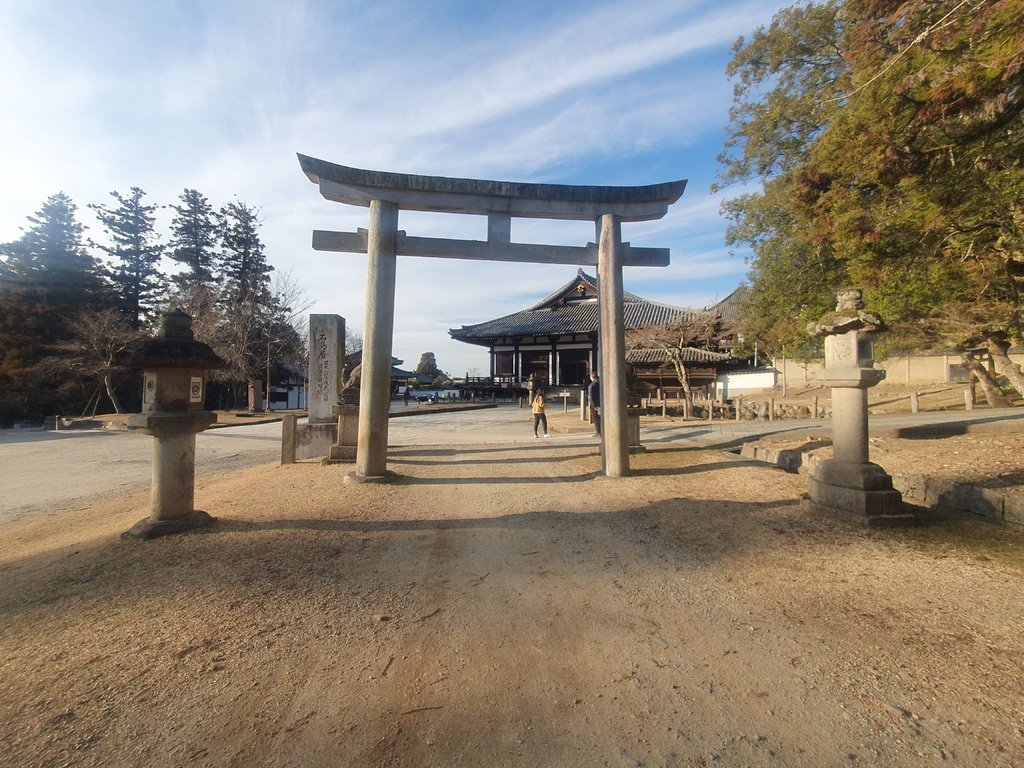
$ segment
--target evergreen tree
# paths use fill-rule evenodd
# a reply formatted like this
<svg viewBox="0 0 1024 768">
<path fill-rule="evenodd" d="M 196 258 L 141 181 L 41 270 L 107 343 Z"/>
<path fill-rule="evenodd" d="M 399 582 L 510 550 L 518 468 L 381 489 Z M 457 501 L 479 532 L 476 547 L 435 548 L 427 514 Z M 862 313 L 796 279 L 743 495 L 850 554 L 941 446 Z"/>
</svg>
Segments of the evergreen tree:
<svg viewBox="0 0 1024 768">
<path fill-rule="evenodd" d="M 432 379 L 436 377 L 440 374 L 436 361 L 435 353 L 431 352 L 421 353 L 421 357 L 415 371 L 416 373 L 430 377 Z"/>
<path fill-rule="evenodd" d="M 214 282 L 213 272 L 217 255 L 217 248 L 220 237 L 220 223 L 216 213 L 205 196 L 194 189 L 185 189 L 180 196 L 180 205 L 170 205 L 176 213 L 171 223 L 171 237 L 168 247 L 170 257 L 186 267 L 186 271 L 173 279 L 179 287 L 190 282 L 208 286 Z"/>
<path fill-rule="evenodd" d="M 0 275 L 11 285 L 38 290 L 41 301 L 58 311 L 69 314 L 96 306 L 103 301 L 103 283 L 97 261 L 87 252 L 83 239 L 84 226 L 76 218 L 77 207 L 68 196 L 61 192 L 48 198 L 36 215 L 26 217 L 30 225 L 19 240 L 0 246 L 0 254 L 6 257 L 2 264 Z"/>
<path fill-rule="evenodd" d="M 28 217 L 29 225 L 18 240 L 0 245 L 0 390 L 0 422 L 9 422 L 17 418 L 38 418 L 63 404 L 57 385 L 34 368 L 55 346 L 74 336 L 74 315 L 100 307 L 105 299 L 105 286 L 96 260 L 87 252 L 83 240 L 84 228 L 76 217 L 76 206 L 66 194 L 59 193 L 48 198 L 36 214 Z"/>
<path fill-rule="evenodd" d="M 274 268 L 267 263 L 264 246 L 259 235 L 258 210 L 241 202 L 233 202 L 222 208 L 222 247 L 220 273 L 227 299 L 233 302 L 252 302 L 261 307 L 269 307 L 272 302 L 270 291 L 270 274 Z"/>
<path fill-rule="evenodd" d="M 222 282 L 222 299 L 227 370 L 223 373 L 237 381 L 253 381 L 261 379 L 267 357 L 268 338 L 277 308 L 276 303 L 270 289 L 270 274 L 273 269 L 266 261 L 265 248 L 260 238 L 257 210 L 241 202 L 234 202 L 222 208 L 222 246 L 219 276 Z"/>
<path fill-rule="evenodd" d="M 126 196 L 115 191 L 110 193 L 119 204 L 113 208 L 98 204 L 90 205 L 103 225 L 111 245 L 98 246 L 113 259 L 111 275 L 119 301 L 119 308 L 129 320 L 133 328 L 138 329 L 151 318 L 164 285 L 164 279 L 158 265 L 163 251 L 154 228 L 156 206 L 143 204 L 144 191 L 134 186 Z"/>
<path fill-rule="evenodd" d="M 754 254 L 748 279 L 749 287 L 738 296 L 744 334 L 772 353 L 806 344 L 806 325 L 834 307 L 834 292 L 846 275 L 830 241 L 814 236 L 813 219 L 799 206 L 809 180 L 803 174 L 810 147 L 830 123 L 840 106 L 838 97 L 848 88 L 849 68 L 843 56 L 845 27 L 839 0 L 822 3 L 804 4 L 780 11 L 767 28 L 758 28 L 749 39 L 740 38 L 733 46 L 734 56 L 726 71 L 736 81 L 725 150 L 719 158 L 723 166 L 719 188 L 734 183 L 761 182 L 761 190 L 734 197 L 723 204 L 723 212 L 731 222 L 725 239 L 728 245 L 747 244 Z"/>
</svg>

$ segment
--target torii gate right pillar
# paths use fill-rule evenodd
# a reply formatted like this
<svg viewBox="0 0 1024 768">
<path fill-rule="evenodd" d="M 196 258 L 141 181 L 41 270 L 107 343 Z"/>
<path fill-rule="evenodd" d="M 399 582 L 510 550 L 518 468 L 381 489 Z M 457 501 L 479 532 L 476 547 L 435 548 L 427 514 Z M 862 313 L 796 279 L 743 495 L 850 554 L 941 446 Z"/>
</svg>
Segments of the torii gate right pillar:
<svg viewBox="0 0 1024 768">
<path fill-rule="evenodd" d="M 625 352 L 624 325 L 623 250 L 620 217 L 614 214 L 603 214 L 599 220 L 598 275 L 599 303 L 599 322 L 602 393 L 602 438 L 604 461 L 605 477 L 623 477 L 629 475 L 629 437 L 627 427 Z"/>
<path fill-rule="evenodd" d="M 370 214 L 368 238 L 367 290 L 360 386 L 360 403 L 355 478 L 361 480 L 384 478 L 387 470 L 387 449 L 389 418 L 392 348 L 397 260 L 396 247 L 398 208 L 394 203 L 382 200 L 373 200 L 370 204 Z"/>
</svg>

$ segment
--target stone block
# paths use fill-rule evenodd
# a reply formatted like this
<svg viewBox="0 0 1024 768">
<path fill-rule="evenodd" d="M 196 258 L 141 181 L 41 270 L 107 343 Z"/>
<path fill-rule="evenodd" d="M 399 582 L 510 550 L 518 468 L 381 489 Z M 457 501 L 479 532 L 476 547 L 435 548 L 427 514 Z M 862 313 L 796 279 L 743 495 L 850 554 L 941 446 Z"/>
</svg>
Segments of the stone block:
<svg viewBox="0 0 1024 768">
<path fill-rule="evenodd" d="M 836 459 L 829 459 L 821 462 L 812 468 L 810 476 L 823 484 L 863 491 L 889 491 L 893 489 L 891 478 L 880 465 L 872 463 L 859 464 L 841 461 Z"/>
<path fill-rule="evenodd" d="M 1004 499 L 1003 518 L 1006 523 L 1019 526 L 1024 526 L 1024 498 L 1017 496 L 1004 495 Z"/>
<path fill-rule="evenodd" d="M 308 423 L 326 423 L 334 420 L 330 409 L 336 404 L 343 385 L 345 350 L 345 320 L 341 316 L 330 314 L 310 314 L 310 353 L 308 403 Z"/>
<path fill-rule="evenodd" d="M 351 463 L 355 461 L 357 453 L 357 447 L 353 445 L 335 445 L 330 446 L 328 455 L 323 463 L 327 464 L 332 463 Z"/>
<path fill-rule="evenodd" d="M 809 493 L 812 500 L 821 505 L 857 515 L 871 516 L 884 515 L 897 515 L 902 513 L 902 495 L 896 490 L 863 490 L 832 485 L 821 481 L 813 476 L 809 480 Z"/>
</svg>

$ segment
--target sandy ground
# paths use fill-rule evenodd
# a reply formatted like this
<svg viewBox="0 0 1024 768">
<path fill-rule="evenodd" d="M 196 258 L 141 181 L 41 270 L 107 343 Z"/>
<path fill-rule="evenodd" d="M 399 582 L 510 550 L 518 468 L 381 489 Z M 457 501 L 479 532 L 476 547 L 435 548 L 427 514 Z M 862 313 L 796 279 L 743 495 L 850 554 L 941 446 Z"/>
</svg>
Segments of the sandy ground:
<svg viewBox="0 0 1024 768">
<path fill-rule="evenodd" d="M 525 445 L 398 448 L 390 459 L 399 481 L 387 486 L 342 485 L 348 465 L 263 466 L 199 479 L 197 505 L 220 518 L 209 531 L 142 543 L 117 537 L 145 512 L 146 492 L 108 499 L 68 515 L 37 516 L 0 527 L 0 764 L 14 766 L 1016 766 L 1024 764 L 1023 536 L 984 524 L 936 519 L 910 531 L 871 531 L 850 522 L 805 514 L 797 502 L 804 478 L 714 451 L 670 445 L 634 458 L 636 477 L 599 480 L 596 444 L 552 439 Z"/>
</svg>

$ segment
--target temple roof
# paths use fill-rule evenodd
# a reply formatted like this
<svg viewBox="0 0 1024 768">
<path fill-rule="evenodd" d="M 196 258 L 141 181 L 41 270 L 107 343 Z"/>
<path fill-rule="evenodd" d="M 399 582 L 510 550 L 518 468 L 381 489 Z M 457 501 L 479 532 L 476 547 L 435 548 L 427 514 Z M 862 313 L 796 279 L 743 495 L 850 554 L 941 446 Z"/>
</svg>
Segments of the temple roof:
<svg viewBox="0 0 1024 768">
<path fill-rule="evenodd" d="M 451 337 L 460 341 L 488 346 L 494 339 L 503 337 L 552 336 L 571 334 L 596 333 L 598 325 L 597 279 L 580 269 L 574 278 L 537 304 L 514 314 L 477 324 L 449 330 Z M 692 310 L 648 300 L 625 291 L 623 309 L 624 328 L 628 329 L 663 324 L 679 317 L 691 316 L 696 313 Z"/>
<path fill-rule="evenodd" d="M 637 348 L 625 350 L 625 362 L 640 364 L 669 363 L 670 358 L 667 350 L 652 348 Z M 723 362 L 732 359 L 731 354 L 690 347 L 682 349 L 682 362 L 687 363 L 708 362 L 706 363 Z"/>
</svg>

